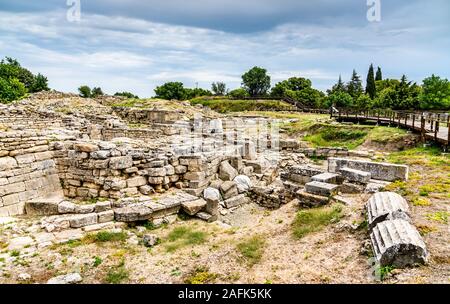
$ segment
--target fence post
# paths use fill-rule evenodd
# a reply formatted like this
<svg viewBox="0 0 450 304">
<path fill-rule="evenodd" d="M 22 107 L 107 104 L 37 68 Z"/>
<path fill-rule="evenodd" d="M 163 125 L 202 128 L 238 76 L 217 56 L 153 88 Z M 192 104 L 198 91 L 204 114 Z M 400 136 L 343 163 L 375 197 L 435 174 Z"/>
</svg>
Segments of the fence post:
<svg viewBox="0 0 450 304">
<path fill-rule="evenodd" d="M 417 115 L 413 114 L 412 127 L 413 132 L 415 129 L 415 122 L 416 116 Z"/>
<path fill-rule="evenodd" d="M 424 144 L 425 141 L 425 119 L 422 113 L 421 118 L 421 139 Z"/>
</svg>

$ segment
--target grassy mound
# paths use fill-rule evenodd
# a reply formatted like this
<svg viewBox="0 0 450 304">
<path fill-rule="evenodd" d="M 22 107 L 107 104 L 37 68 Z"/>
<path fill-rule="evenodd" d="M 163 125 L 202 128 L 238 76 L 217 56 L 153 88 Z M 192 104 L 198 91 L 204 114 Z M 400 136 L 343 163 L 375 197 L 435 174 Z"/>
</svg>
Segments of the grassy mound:
<svg viewBox="0 0 450 304">
<path fill-rule="evenodd" d="M 200 104 L 208 107 L 217 112 L 222 113 L 236 112 L 255 111 L 288 111 L 293 109 L 292 105 L 282 101 L 274 100 L 232 100 L 225 98 L 205 98 L 195 98 L 190 101 L 192 105 Z"/>
</svg>

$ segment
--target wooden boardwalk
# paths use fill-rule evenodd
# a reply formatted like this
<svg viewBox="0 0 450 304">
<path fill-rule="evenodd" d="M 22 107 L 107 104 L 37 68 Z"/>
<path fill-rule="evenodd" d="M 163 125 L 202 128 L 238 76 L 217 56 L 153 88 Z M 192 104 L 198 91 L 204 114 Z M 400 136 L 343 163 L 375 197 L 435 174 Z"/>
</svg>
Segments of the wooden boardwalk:
<svg viewBox="0 0 450 304">
<path fill-rule="evenodd" d="M 423 141 L 432 141 L 442 145 L 445 147 L 449 147 L 450 139 L 450 117 L 449 113 L 439 112 L 441 113 L 424 113 L 399 111 L 379 110 L 361 111 L 332 109 L 330 112 L 332 117 L 339 121 L 344 121 L 361 122 L 368 121 L 379 124 L 392 125 L 408 129 L 421 134 Z"/>
</svg>

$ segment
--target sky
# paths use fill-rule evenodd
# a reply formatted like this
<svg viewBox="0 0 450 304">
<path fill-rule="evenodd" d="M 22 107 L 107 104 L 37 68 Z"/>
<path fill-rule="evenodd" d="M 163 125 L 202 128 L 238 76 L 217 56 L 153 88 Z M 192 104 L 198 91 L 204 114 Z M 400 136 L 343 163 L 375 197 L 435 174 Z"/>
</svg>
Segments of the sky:
<svg viewBox="0 0 450 304">
<path fill-rule="evenodd" d="M 376 0 L 226 0 L 146 0 L 0 0 L 0 57 L 8 56 L 18 59 L 21 64 L 35 73 L 39 72 L 48 77 L 50 88 L 66 92 L 76 92 L 79 85 L 100 86 L 105 93 L 113 94 L 119 91 L 128 91 L 143 97 L 153 96 L 155 87 L 169 81 L 181 81 L 188 87 L 201 87 L 209 90 L 213 81 L 224 81 L 229 89 L 241 86 L 241 75 L 254 66 L 267 68 L 273 84 L 290 77 L 305 77 L 311 79 L 314 87 L 323 91 L 331 87 L 341 75 L 344 81 L 348 81 L 354 68 L 365 79 L 369 65 L 381 66 L 385 78 L 399 78 L 405 73 L 409 80 L 421 83 L 423 79 L 434 74 L 450 79 L 450 0 L 381 0 L 380 20 L 374 22 L 367 19 L 367 12 L 374 6 L 366 4 Z M 77 7 L 80 2 L 80 17 L 78 21 L 66 16 Z"/>
</svg>

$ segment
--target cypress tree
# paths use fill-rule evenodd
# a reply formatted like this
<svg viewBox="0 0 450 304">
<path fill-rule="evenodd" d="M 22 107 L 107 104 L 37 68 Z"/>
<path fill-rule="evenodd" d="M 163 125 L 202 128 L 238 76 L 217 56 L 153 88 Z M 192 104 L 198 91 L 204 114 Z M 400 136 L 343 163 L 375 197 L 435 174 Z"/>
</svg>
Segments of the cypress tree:
<svg viewBox="0 0 450 304">
<path fill-rule="evenodd" d="M 383 79 L 382 74 L 381 68 L 379 66 L 376 73 L 376 75 L 375 80 L 377 81 L 381 81 Z"/>
<path fill-rule="evenodd" d="M 369 69 L 367 77 L 366 94 L 368 94 L 372 100 L 373 99 L 374 99 L 376 95 L 376 88 L 375 81 L 373 64 L 371 64 Z"/>
</svg>

